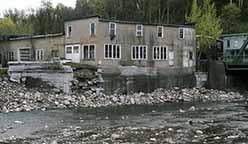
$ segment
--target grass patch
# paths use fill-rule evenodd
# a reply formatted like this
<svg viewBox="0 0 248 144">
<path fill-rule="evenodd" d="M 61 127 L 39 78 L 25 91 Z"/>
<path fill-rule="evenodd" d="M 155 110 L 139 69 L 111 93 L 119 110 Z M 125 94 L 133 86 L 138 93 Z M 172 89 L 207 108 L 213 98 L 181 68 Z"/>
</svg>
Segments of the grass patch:
<svg viewBox="0 0 248 144">
<path fill-rule="evenodd" d="M 0 77 L 7 76 L 8 74 L 8 69 L 5 69 L 1 68 L 0 71 Z"/>
</svg>

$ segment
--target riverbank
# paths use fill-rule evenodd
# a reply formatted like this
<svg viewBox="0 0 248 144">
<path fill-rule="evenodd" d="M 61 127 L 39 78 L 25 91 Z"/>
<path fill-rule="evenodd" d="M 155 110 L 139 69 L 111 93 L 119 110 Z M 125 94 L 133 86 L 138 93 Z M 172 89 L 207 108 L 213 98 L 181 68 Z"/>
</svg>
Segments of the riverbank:
<svg viewBox="0 0 248 144">
<path fill-rule="evenodd" d="M 237 92 L 228 92 L 209 89 L 201 88 L 191 88 L 181 89 L 176 87 L 171 89 L 158 89 L 151 93 L 135 93 L 131 95 L 110 95 L 96 96 L 95 90 L 89 90 L 79 93 L 73 93 L 69 95 L 61 93 L 55 89 L 50 89 L 46 87 L 34 88 L 28 88 L 22 84 L 18 84 L 10 82 L 6 79 L 2 79 L 0 85 L 1 92 L 0 95 L 0 106 L 1 104 L 0 112 L 4 113 L 13 112 L 17 112 L 37 110 L 42 110 L 44 111 L 48 108 L 61 108 L 84 107 L 101 107 L 110 106 L 133 105 L 147 104 L 149 105 L 163 103 L 192 102 L 190 101 L 201 102 L 215 101 L 227 102 L 240 101 L 244 100 L 244 96 Z"/>
</svg>

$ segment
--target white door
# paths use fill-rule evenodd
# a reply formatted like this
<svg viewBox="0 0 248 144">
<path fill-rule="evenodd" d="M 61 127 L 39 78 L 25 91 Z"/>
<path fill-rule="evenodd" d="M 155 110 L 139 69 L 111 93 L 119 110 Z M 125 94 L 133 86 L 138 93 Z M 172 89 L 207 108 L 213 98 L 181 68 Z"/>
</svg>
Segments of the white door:
<svg viewBox="0 0 248 144">
<path fill-rule="evenodd" d="M 79 63 L 80 63 L 80 45 L 67 45 L 65 48 L 65 58 L 72 61 L 72 62 Z"/>
<path fill-rule="evenodd" d="M 173 50 L 169 50 L 169 65 L 172 66 L 174 65 L 174 54 Z"/>
<path fill-rule="evenodd" d="M 189 59 L 188 50 L 184 50 L 183 53 L 183 67 L 189 67 Z"/>
</svg>

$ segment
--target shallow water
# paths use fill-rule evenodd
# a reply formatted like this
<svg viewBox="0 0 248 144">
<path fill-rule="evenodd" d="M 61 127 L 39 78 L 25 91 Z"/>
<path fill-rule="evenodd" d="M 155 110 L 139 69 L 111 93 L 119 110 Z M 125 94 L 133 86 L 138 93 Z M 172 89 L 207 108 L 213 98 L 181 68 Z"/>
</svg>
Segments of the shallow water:
<svg viewBox="0 0 248 144">
<path fill-rule="evenodd" d="M 148 105 L 99 108 L 84 108 L 60 110 L 37 111 L 31 112 L 16 113 L 0 114 L 0 139 L 5 139 L 14 136 L 20 138 L 17 143 L 22 143 L 26 142 L 31 143 L 49 142 L 54 139 L 60 143 L 80 143 L 83 141 L 87 143 L 100 143 L 104 142 L 111 143 L 125 142 L 142 143 L 146 142 L 155 143 L 226 143 L 248 143 L 248 105 L 244 102 L 240 102 L 238 103 L 190 103 L 168 104 L 150 106 Z M 112 133 L 118 133 L 124 137 L 122 139 L 110 140 Z M 92 134 L 86 136 L 78 135 L 78 132 L 82 133 L 84 131 L 91 131 Z M 93 139 L 91 135 L 101 135 L 101 137 Z M 63 135 L 65 131 L 69 132 L 70 137 Z M 14 122 L 19 121 L 24 122 L 22 125 Z M 190 109 L 193 105 L 196 109 L 192 111 Z M 134 132 L 133 136 L 127 134 Z M 193 124 L 189 124 L 191 120 Z M 17 141 L 7 141 L 10 142 L 15 142 Z M 155 137 L 156 141 L 152 138 Z"/>
</svg>

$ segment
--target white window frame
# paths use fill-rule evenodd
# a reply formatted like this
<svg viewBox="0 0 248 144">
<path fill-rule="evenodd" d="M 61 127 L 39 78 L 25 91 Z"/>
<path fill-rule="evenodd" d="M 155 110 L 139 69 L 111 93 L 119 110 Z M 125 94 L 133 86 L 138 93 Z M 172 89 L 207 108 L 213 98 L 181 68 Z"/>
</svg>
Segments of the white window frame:
<svg viewBox="0 0 248 144">
<path fill-rule="evenodd" d="M 65 48 L 65 54 L 73 54 L 73 45 L 66 45 Z M 69 47 L 71 47 L 71 53 L 67 53 L 68 46 Z"/>
<path fill-rule="evenodd" d="M 109 33 L 111 36 L 111 31 L 114 30 L 114 35 L 118 34 L 117 33 L 117 24 L 112 22 L 110 22 L 109 25 Z M 112 23 L 114 25 L 114 29 L 111 28 Z"/>
<path fill-rule="evenodd" d="M 179 28 L 178 31 L 178 38 L 180 39 L 184 39 L 185 37 L 185 29 L 183 28 Z M 183 38 L 180 37 L 181 35 L 180 31 L 181 33 L 181 29 L 183 32 Z"/>
<path fill-rule="evenodd" d="M 80 54 L 80 45 L 78 44 L 74 44 L 76 45 L 72 45 L 72 54 L 76 54 Z M 78 52 L 76 53 L 74 51 L 74 47 L 78 47 Z"/>
<path fill-rule="evenodd" d="M 164 27 L 162 26 L 157 26 L 157 34 L 158 38 L 159 38 L 163 38 L 164 36 Z M 160 37 L 159 34 L 159 28 L 162 28 L 162 36 Z"/>
<path fill-rule="evenodd" d="M 121 59 L 122 55 L 121 50 L 121 45 L 119 44 L 108 44 L 104 44 L 104 59 L 113 59 L 117 60 Z M 106 45 L 108 45 L 108 49 L 110 45 L 111 45 L 111 57 L 106 57 L 105 53 L 106 55 L 106 49 L 105 51 Z M 117 46 L 119 46 L 119 59 L 117 56 L 117 50 L 116 53 L 116 58 L 113 57 L 114 51 L 113 52 L 113 47 L 115 45 L 117 49 Z"/>
<path fill-rule="evenodd" d="M 20 47 L 22 48 L 18 48 L 18 61 L 22 61 L 21 58 L 20 54 L 20 50 L 25 49 L 29 49 L 30 50 L 30 54 L 29 55 L 31 61 L 31 54 L 32 56 L 31 51 L 31 47 Z"/>
<path fill-rule="evenodd" d="M 72 30 L 73 32 L 72 27 L 72 25 L 68 25 L 66 28 L 66 37 L 69 38 L 72 36 Z M 71 27 L 71 32 L 69 34 L 69 27 Z"/>
<path fill-rule="evenodd" d="M 164 60 L 168 60 L 168 47 L 166 46 L 153 46 L 152 50 L 153 52 L 152 51 L 152 56 L 153 60 L 158 61 Z M 161 58 L 161 49 L 163 49 L 166 48 L 166 58 L 164 59 L 165 58 Z M 154 53 L 155 55 L 154 50 L 155 48 L 159 48 L 159 50 L 158 54 L 159 58 L 154 58 Z"/>
<path fill-rule="evenodd" d="M 14 54 L 15 56 L 14 52 L 15 51 L 8 51 L 8 61 L 14 61 Z"/>
<path fill-rule="evenodd" d="M 82 56 L 83 60 L 95 60 L 96 58 L 96 44 L 83 44 L 82 47 Z M 88 55 L 87 53 L 88 57 L 90 56 L 90 46 L 94 46 L 94 58 L 89 58 L 85 58 L 84 51 L 84 47 L 87 46 L 88 48 Z"/>
<path fill-rule="evenodd" d="M 95 35 L 96 35 L 96 24 L 97 23 L 93 22 L 89 24 L 89 32 L 90 36 Z M 92 28 L 92 24 L 94 24 L 94 32 L 93 34 L 91 30 Z"/>
<path fill-rule="evenodd" d="M 35 49 L 35 59 L 36 61 L 43 61 L 44 60 L 44 49 L 41 48 Z M 40 52 L 42 52 L 40 53 Z M 42 53 L 42 54 L 41 53 Z"/>
<path fill-rule="evenodd" d="M 148 58 L 148 46 L 146 45 L 132 45 L 131 48 L 131 60 L 147 60 Z M 140 49 L 141 47 L 145 47 L 146 51 L 146 58 L 140 58 Z M 133 55 L 133 48 L 137 49 L 135 48 L 138 47 L 138 58 L 134 58 Z"/>
<path fill-rule="evenodd" d="M 141 24 L 137 24 L 136 27 L 136 35 L 137 37 L 141 37 L 144 36 L 144 26 Z M 141 29 L 139 29 L 137 28 L 141 27 Z M 140 34 L 139 35 L 139 33 L 140 33 Z"/>
</svg>

